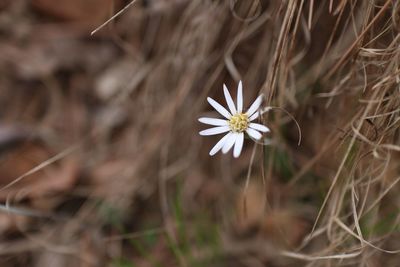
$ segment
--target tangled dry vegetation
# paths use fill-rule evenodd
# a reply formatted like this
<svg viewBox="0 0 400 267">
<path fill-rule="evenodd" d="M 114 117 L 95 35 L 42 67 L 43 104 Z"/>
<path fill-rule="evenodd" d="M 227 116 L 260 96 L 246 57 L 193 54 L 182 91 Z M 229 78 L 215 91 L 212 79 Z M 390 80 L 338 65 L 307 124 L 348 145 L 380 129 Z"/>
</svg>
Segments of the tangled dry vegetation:
<svg viewBox="0 0 400 267">
<path fill-rule="evenodd" d="M 400 2 L 391 0 L 334 0 L 238 1 L 138 0 L 118 16 L 91 36 L 89 33 L 130 2 L 121 0 L 7 0 L 0 3 L 0 196 L 2 203 L 0 217 L 0 266 L 7 266 L 279 266 L 399 266 L 399 241 L 400 119 Z M 296 125 L 288 114 L 277 109 L 263 116 L 262 121 L 271 128 L 270 145 L 264 146 L 245 139 L 245 148 L 239 160 L 227 155 L 208 156 L 208 151 L 218 138 L 200 138 L 197 118 L 211 112 L 205 101 L 207 95 L 223 102 L 222 83 L 233 89 L 239 80 L 243 80 L 246 105 L 260 93 L 266 94 L 265 105 L 283 108 L 295 117 L 301 127 L 303 138 L 299 147 Z"/>
</svg>

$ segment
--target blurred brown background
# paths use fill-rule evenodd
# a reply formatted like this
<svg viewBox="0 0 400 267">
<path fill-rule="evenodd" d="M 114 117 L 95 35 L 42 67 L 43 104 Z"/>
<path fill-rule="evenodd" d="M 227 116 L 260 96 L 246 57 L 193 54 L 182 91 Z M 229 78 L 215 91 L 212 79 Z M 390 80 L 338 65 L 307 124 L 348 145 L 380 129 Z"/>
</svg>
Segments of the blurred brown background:
<svg viewBox="0 0 400 267">
<path fill-rule="evenodd" d="M 8 0 L 0 2 L 0 192 L 2 206 L 0 217 L 0 266 L 115 266 L 119 267 L 178 266 L 397 266 L 400 258 L 395 252 L 399 247 L 399 198 L 397 193 L 399 176 L 399 98 L 400 8 L 397 1 L 330 1 L 284 1 L 138 0 L 117 17 L 91 35 L 92 31 L 131 2 L 122 0 Z M 220 154 L 211 157 L 207 154 L 219 137 L 200 137 L 197 132 L 205 128 L 196 119 L 202 115 L 217 116 L 206 102 L 207 95 L 224 104 L 222 86 L 224 82 L 235 97 L 238 80 L 243 80 L 246 108 L 260 92 L 266 95 L 264 106 L 276 106 L 284 109 L 296 119 L 302 129 L 302 141 L 299 147 L 296 124 L 287 113 L 275 109 L 262 117 L 262 122 L 271 127 L 270 145 L 264 146 L 247 139 L 240 159 Z"/>
</svg>

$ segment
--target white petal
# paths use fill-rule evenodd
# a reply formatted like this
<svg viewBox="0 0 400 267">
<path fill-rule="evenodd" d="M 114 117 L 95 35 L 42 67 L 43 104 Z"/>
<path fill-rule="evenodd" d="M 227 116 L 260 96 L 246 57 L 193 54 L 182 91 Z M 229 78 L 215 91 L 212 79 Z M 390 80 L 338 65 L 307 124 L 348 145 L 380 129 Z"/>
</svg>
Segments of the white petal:
<svg viewBox="0 0 400 267">
<path fill-rule="evenodd" d="M 225 98 L 228 106 L 232 114 L 236 114 L 236 110 L 235 105 L 231 96 L 225 84 L 223 84 L 223 89 Z"/>
<path fill-rule="evenodd" d="M 229 137 L 225 142 L 224 147 L 223 145 L 222 152 L 225 153 L 226 153 L 231 149 L 235 142 L 238 135 L 237 133 L 232 133 Z"/>
<path fill-rule="evenodd" d="M 246 113 L 249 116 L 253 115 L 259 108 L 261 104 L 263 99 L 263 95 L 259 95 L 257 98 L 250 107 Z"/>
<path fill-rule="evenodd" d="M 215 127 L 204 130 L 199 132 L 200 135 L 206 136 L 210 135 L 214 135 L 226 132 L 230 130 L 229 126 L 218 126 L 220 127 Z"/>
<path fill-rule="evenodd" d="M 198 119 L 199 121 L 199 122 L 210 125 L 219 126 L 228 126 L 229 124 L 227 120 L 219 119 L 215 118 L 211 118 L 203 117 Z"/>
<path fill-rule="evenodd" d="M 222 148 L 226 141 L 232 133 L 230 132 L 227 134 L 218 141 L 210 151 L 209 154 L 211 156 L 215 155 L 218 151 Z"/>
<path fill-rule="evenodd" d="M 243 96 L 242 81 L 240 81 L 238 85 L 237 94 L 237 112 L 240 113 L 242 112 L 243 108 Z"/>
<path fill-rule="evenodd" d="M 234 145 L 234 150 L 233 154 L 235 158 L 238 158 L 240 155 L 242 150 L 244 138 L 244 133 L 239 133 L 238 137 L 236 138 L 235 147 Z"/>
<path fill-rule="evenodd" d="M 211 106 L 223 116 L 227 118 L 228 120 L 231 116 L 231 115 L 224 107 L 214 100 L 212 98 L 208 97 L 207 100 Z"/>
<path fill-rule="evenodd" d="M 255 112 L 254 114 L 249 117 L 249 121 L 252 121 L 259 117 L 260 113 L 261 112 Z"/>
<path fill-rule="evenodd" d="M 262 135 L 257 131 L 251 128 L 247 128 L 247 130 L 246 131 L 249 136 L 257 140 L 261 139 Z"/>
<path fill-rule="evenodd" d="M 263 132 L 270 132 L 270 129 L 267 127 L 261 124 L 255 123 L 250 123 L 249 126 L 250 128 Z"/>
</svg>

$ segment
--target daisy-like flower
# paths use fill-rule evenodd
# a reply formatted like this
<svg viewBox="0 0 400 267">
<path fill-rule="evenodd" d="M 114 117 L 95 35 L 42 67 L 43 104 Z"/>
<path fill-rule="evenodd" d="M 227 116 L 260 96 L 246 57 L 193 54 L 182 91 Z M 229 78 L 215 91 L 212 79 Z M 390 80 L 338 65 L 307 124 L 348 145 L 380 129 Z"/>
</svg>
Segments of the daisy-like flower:
<svg viewBox="0 0 400 267">
<path fill-rule="evenodd" d="M 237 106 L 235 106 L 234 102 L 225 84 L 223 86 L 224 96 L 229 109 L 229 111 L 213 99 L 208 96 L 207 100 L 212 107 L 226 119 L 222 119 L 203 117 L 198 119 L 201 123 L 216 126 L 199 132 L 199 134 L 204 136 L 220 134 L 228 132 L 227 134 L 219 140 L 209 153 L 213 157 L 221 148 L 223 153 L 227 153 L 233 146 L 233 156 L 237 158 L 241 153 L 244 141 L 244 134 L 247 133 L 252 138 L 258 140 L 262 138 L 261 132 L 265 133 L 270 131 L 270 129 L 264 125 L 252 122 L 261 114 L 258 111 L 263 99 L 263 95 L 259 95 L 247 111 L 243 111 L 243 95 L 242 82 L 240 81 L 238 85 L 237 94 Z"/>
</svg>

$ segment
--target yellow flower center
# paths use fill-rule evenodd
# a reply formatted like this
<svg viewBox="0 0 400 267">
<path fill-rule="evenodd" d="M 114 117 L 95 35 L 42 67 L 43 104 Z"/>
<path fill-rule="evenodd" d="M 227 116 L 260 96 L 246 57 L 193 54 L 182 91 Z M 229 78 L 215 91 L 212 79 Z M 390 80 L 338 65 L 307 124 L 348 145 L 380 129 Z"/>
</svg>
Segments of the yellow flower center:
<svg viewBox="0 0 400 267">
<path fill-rule="evenodd" d="M 232 116 L 229 121 L 229 125 L 232 131 L 235 132 L 242 132 L 246 130 L 248 126 L 249 122 L 248 116 L 247 114 L 239 113 Z"/>
</svg>

